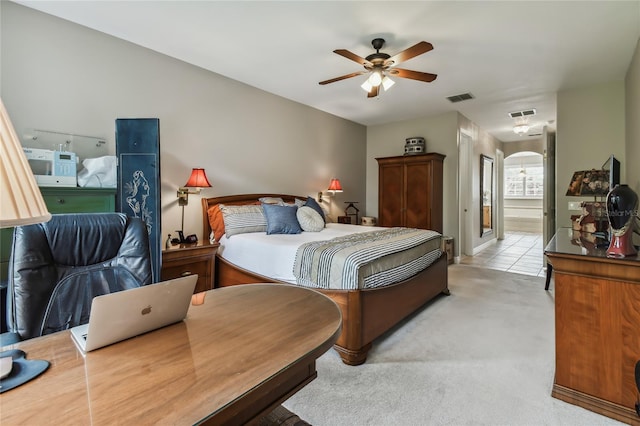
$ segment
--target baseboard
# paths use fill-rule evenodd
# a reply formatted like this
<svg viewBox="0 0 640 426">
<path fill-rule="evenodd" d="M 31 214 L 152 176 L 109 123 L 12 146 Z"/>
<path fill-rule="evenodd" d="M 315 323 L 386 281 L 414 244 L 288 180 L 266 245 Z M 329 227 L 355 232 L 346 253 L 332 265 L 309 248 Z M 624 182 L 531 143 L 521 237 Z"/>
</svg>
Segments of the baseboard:
<svg viewBox="0 0 640 426">
<path fill-rule="evenodd" d="M 589 410 L 631 425 L 640 426 L 640 417 L 637 416 L 634 409 L 625 407 L 575 390 L 557 384 L 553 384 L 552 396 L 568 403 L 582 407 Z"/>
<path fill-rule="evenodd" d="M 497 239 L 493 237 L 493 239 L 473 248 L 472 255 L 476 255 L 477 254 L 483 250 L 497 243 Z"/>
</svg>

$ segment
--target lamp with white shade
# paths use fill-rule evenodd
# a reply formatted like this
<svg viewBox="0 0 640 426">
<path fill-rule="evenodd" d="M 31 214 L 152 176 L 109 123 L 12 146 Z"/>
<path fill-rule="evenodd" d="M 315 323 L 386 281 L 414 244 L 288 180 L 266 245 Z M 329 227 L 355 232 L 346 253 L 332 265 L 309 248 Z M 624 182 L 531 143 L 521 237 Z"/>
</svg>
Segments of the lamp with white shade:
<svg viewBox="0 0 640 426">
<path fill-rule="evenodd" d="M 0 229 L 46 222 L 52 218 L 48 210 L 22 148 L 20 142 L 3 103 L 0 98 Z M 30 380 L 48 368 L 48 361 L 38 360 L 30 360 L 33 371 L 14 369 L 13 355 L 0 357 L 0 377 L 7 378 L 4 387 L 9 380 L 13 380 L 12 386 L 17 386 Z"/>
<path fill-rule="evenodd" d="M 0 136 L 1 141 L 0 166 L 0 228 L 4 228 L 39 223 L 48 221 L 51 217 L 31 169 L 25 156 L 23 150 L 4 105 L 0 99 L 0 113 L 1 117 Z"/>
</svg>

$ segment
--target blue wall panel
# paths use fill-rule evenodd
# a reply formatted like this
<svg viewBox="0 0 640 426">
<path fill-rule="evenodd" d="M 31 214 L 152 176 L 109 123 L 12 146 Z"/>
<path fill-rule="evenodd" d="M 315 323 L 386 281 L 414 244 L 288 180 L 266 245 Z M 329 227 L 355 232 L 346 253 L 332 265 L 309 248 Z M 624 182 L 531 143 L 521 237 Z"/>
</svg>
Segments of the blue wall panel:
<svg viewBox="0 0 640 426">
<path fill-rule="evenodd" d="M 159 119 L 151 118 L 142 119 L 116 119 L 116 153 L 118 160 L 118 190 L 116 202 L 116 210 L 130 216 L 142 218 L 146 225 L 149 233 L 154 283 L 160 280 L 161 257 L 161 245 L 160 154 Z"/>
</svg>

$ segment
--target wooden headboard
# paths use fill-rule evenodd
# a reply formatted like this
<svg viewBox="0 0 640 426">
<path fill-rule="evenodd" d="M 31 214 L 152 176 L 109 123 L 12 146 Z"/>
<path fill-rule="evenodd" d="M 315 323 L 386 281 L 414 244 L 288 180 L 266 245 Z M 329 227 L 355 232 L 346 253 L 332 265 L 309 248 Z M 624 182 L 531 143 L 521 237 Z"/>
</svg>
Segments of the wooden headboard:
<svg viewBox="0 0 640 426">
<path fill-rule="evenodd" d="M 295 199 L 306 200 L 308 196 L 301 196 L 282 194 L 240 194 L 238 195 L 232 195 L 208 198 L 202 198 L 202 214 L 203 228 L 202 237 L 203 241 L 209 241 L 211 230 L 208 213 L 209 208 L 217 204 L 237 205 L 250 204 L 257 202 L 259 198 L 266 197 L 276 197 L 281 198 L 288 203 L 293 203 Z"/>
</svg>

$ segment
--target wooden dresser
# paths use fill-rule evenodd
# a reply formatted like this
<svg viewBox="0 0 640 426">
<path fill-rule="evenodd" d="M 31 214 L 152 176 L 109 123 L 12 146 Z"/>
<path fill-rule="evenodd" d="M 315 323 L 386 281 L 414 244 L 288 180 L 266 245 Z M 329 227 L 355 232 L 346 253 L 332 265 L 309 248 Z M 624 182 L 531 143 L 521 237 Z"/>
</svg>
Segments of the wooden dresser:
<svg viewBox="0 0 640 426">
<path fill-rule="evenodd" d="M 385 227 L 400 226 L 433 230 L 443 232 L 443 163 L 445 156 L 437 153 L 429 153 L 422 155 L 412 155 L 380 158 L 376 159 L 379 165 L 379 193 L 378 224 Z"/>
<path fill-rule="evenodd" d="M 640 419 L 633 408 L 638 396 L 633 369 L 640 358 L 640 258 L 613 259 L 606 257 L 606 245 L 600 246 L 602 242 L 591 234 L 573 231 L 569 228 L 560 228 L 546 248 L 545 253 L 553 267 L 555 282 L 555 310 L 556 368 L 552 396 L 562 400 L 629 424 L 640 425 Z"/>
</svg>

